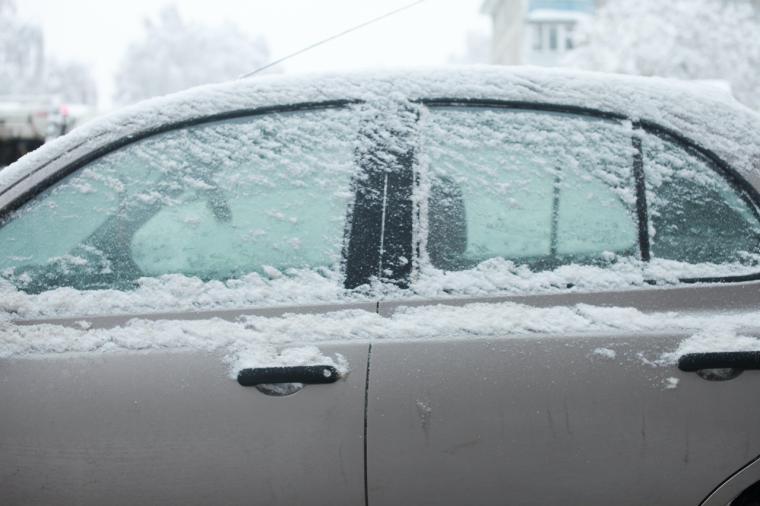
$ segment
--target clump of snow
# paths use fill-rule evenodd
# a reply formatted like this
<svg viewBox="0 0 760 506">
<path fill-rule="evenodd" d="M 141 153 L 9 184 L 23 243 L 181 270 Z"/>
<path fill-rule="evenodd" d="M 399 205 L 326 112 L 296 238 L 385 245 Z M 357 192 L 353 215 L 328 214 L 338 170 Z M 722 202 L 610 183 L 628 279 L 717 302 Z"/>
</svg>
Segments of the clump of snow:
<svg viewBox="0 0 760 506">
<path fill-rule="evenodd" d="M 615 359 L 617 355 L 616 351 L 608 348 L 604 348 L 600 347 L 593 350 L 593 354 L 600 357 L 607 359 Z"/>
<path fill-rule="evenodd" d="M 15 318 L 29 319 L 46 317 L 108 315 L 232 308 L 259 307 L 286 305 L 327 303 L 369 300 L 369 295 L 361 291 L 349 291 L 343 288 L 339 273 L 327 269 L 315 271 L 291 269 L 284 275 L 275 275 L 271 270 L 266 277 L 256 273 L 225 281 L 203 281 L 198 278 L 172 274 L 151 278 L 140 278 L 134 290 L 76 290 L 72 288 L 59 288 L 36 294 L 30 294 L 19 290 L 7 282 L 0 282 L 0 320 Z"/>
<path fill-rule="evenodd" d="M 665 379 L 665 389 L 669 390 L 676 389 L 680 381 L 680 379 L 675 377 L 669 377 Z"/>
<path fill-rule="evenodd" d="M 721 323 L 705 322 L 705 326 L 689 338 L 682 341 L 677 349 L 662 356 L 661 361 L 668 363 L 675 363 L 680 356 L 687 354 L 713 352 L 760 351 L 760 338 L 742 335 L 739 331 L 740 326 L 734 324 L 730 321 L 726 322 L 721 319 Z M 760 318 L 754 324 L 760 323 Z"/>
<path fill-rule="evenodd" d="M 0 278 L 0 320 L 140 314 L 177 311 L 209 310 L 361 302 L 373 301 L 380 297 L 404 300 L 454 297 L 565 293 L 585 291 L 606 291 L 649 286 L 653 282 L 659 285 L 677 285 L 680 277 L 694 277 L 747 274 L 752 268 L 740 265 L 687 264 L 668 260 L 654 260 L 650 263 L 621 258 L 606 266 L 568 265 L 545 271 L 533 271 L 527 266 L 494 257 L 466 271 L 445 271 L 429 267 L 423 267 L 408 291 L 379 283 L 349 291 L 342 286 L 342 273 L 331 269 L 289 269 L 283 272 L 268 267 L 264 274 L 255 273 L 224 281 L 204 281 L 198 278 L 175 274 L 138 279 L 136 288 L 129 290 L 81 290 L 65 287 L 34 294 L 26 293 Z"/>
<path fill-rule="evenodd" d="M 421 267 L 418 277 L 411 286 L 411 293 L 386 288 L 386 295 L 407 299 L 411 295 L 422 297 L 444 297 L 450 295 L 471 296 L 536 294 L 575 291 L 601 291 L 650 286 L 653 282 L 657 285 L 677 285 L 682 278 L 695 278 L 744 275 L 756 272 L 757 267 L 739 264 L 713 264 L 709 263 L 691 264 L 671 260 L 659 259 L 643 262 L 632 258 L 611 257 L 608 265 L 583 265 L 573 264 L 561 266 L 552 270 L 536 271 L 525 265 L 519 265 L 499 257 L 486 260 L 471 269 L 459 271 L 444 271 L 428 265 Z"/>
</svg>

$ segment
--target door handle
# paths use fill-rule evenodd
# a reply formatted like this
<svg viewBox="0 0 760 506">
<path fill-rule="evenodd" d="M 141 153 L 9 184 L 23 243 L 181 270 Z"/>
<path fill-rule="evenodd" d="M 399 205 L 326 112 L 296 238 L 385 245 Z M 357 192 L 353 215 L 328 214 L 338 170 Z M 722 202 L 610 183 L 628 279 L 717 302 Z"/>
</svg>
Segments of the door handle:
<svg viewBox="0 0 760 506">
<path fill-rule="evenodd" d="M 741 351 L 737 352 L 721 352 L 693 353 L 684 355 L 679 358 L 678 367 L 681 371 L 688 372 L 694 372 L 706 369 L 721 369 L 756 370 L 760 369 L 760 351 Z"/>
<path fill-rule="evenodd" d="M 316 365 L 314 366 L 274 367 L 252 368 L 248 368 L 240 370 L 237 378 L 240 385 L 245 386 L 255 386 L 265 384 L 292 383 L 315 384 L 327 384 L 336 382 L 341 376 L 335 367 L 327 365 Z"/>
</svg>

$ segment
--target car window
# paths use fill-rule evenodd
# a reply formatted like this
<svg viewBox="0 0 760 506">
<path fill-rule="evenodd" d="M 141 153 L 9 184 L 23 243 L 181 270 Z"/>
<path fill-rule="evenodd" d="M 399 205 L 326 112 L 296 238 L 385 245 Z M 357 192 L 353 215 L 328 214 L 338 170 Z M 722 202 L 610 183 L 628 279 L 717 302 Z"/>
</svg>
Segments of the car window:
<svg viewBox="0 0 760 506">
<path fill-rule="evenodd" d="M 679 145 L 668 139 L 652 134 L 645 134 L 643 140 L 651 248 L 652 258 L 675 260 L 692 264 L 702 263 L 731 264 L 739 263 L 756 264 L 760 253 L 760 225 L 757 212 L 751 202 L 723 176 L 713 162 L 698 152 Z"/>
<path fill-rule="evenodd" d="M 421 224 L 426 231 L 428 258 L 434 267 L 446 270 L 468 269 L 487 259 L 499 257 L 539 269 L 572 263 L 596 263 L 611 253 L 628 256 L 639 254 L 632 171 L 634 155 L 630 124 L 572 114 L 477 107 L 434 107 L 423 118 L 421 148 L 421 192 L 429 194 L 426 222 Z"/>
<path fill-rule="evenodd" d="M 224 279 L 252 272 L 271 274 L 291 268 L 336 269 L 340 267 L 347 209 L 353 195 L 351 191 L 358 123 L 350 109 L 328 109 L 261 115 L 197 125 L 156 135 L 129 145 L 100 158 L 51 187 L 13 213 L 0 228 L 0 270 L 19 287 L 37 291 L 60 286 L 83 288 L 122 287 L 140 277 L 176 273 L 208 279 Z"/>
</svg>

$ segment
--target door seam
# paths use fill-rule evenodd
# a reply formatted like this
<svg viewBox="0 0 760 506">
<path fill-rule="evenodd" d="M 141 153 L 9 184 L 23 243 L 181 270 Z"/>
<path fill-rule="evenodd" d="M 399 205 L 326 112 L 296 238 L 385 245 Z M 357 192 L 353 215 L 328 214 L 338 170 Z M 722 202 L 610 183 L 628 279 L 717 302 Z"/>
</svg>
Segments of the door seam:
<svg viewBox="0 0 760 506">
<path fill-rule="evenodd" d="M 369 506 L 368 489 L 368 466 L 367 449 L 368 445 L 367 441 L 368 429 L 368 407 L 370 370 L 372 346 L 372 343 L 369 343 L 368 348 L 367 363 L 365 379 L 364 413 L 363 442 L 363 446 L 364 460 L 363 464 L 364 470 L 364 490 L 365 506 Z"/>
</svg>

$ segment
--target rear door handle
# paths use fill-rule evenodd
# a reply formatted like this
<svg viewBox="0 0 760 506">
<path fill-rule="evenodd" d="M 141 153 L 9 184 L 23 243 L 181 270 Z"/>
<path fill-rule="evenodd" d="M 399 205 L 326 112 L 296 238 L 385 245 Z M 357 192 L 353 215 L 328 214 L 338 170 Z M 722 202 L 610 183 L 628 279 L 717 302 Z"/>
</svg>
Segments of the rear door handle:
<svg viewBox="0 0 760 506">
<path fill-rule="evenodd" d="M 687 354 L 680 357 L 678 363 L 678 367 L 681 371 L 688 372 L 694 372 L 706 369 L 724 369 L 755 370 L 760 369 L 760 351 L 740 351 L 738 352 L 720 352 L 698 353 Z"/>
<path fill-rule="evenodd" d="M 252 368 L 248 368 L 240 370 L 237 378 L 240 385 L 245 386 L 255 386 L 265 384 L 292 383 L 315 384 L 327 384 L 336 382 L 341 376 L 335 367 L 327 365 L 316 365 L 314 366 L 274 367 Z"/>
</svg>

